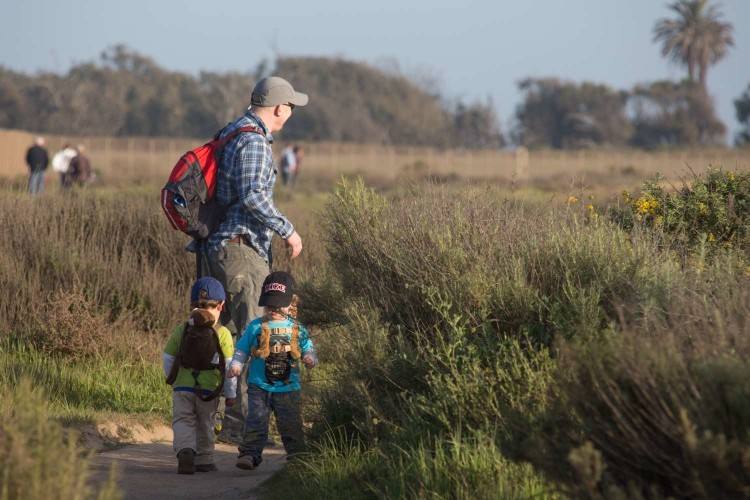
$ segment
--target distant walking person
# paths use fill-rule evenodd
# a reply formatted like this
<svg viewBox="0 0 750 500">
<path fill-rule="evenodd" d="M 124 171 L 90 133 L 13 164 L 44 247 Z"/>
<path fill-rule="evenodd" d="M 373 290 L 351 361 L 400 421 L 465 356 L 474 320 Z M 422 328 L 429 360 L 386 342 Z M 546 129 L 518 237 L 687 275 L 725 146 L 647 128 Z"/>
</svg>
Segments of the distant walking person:
<svg viewBox="0 0 750 500">
<path fill-rule="evenodd" d="M 86 155 L 86 148 L 82 145 L 77 145 L 77 154 L 70 162 L 67 174 L 71 185 L 75 184 L 82 187 L 91 182 L 92 178 L 92 171 L 89 158 Z"/>
<path fill-rule="evenodd" d="M 26 158 L 26 162 L 29 168 L 30 172 L 28 187 L 29 193 L 34 194 L 43 192 L 44 188 L 44 175 L 49 163 L 48 151 L 45 148 L 45 140 L 41 137 L 36 137 L 34 144 L 27 151 Z"/>
<path fill-rule="evenodd" d="M 61 186 L 65 189 L 69 188 L 72 184 L 68 174 L 70 163 L 73 158 L 79 154 L 76 149 L 67 144 L 63 146 L 63 148 L 54 155 L 52 161 L 52 169 L 60 175 Z"/>
<path fill-rule="evenodd" d="M 305 106 L 309 100 L 307 95 L 295 91 L 290 83 L 279 77 L 268 77 L 258 82 L 251 95 L 251 105 L 244 114 L 222 130 L 219 136 L 224 137 L 241 128 L 250 127 L 255 131 L 237 134 L 224 147 L 217 178 L 215 199 L 226 208 L 225 218 L 208 239 L 206 257 L 208 274 L 219 280 L 225 288 L 227 297 L 223 324 L 236 336 L 241 335 L 252 319 L 264 312 L 258 304 L 264 279 L 268 274 L 272 263 L 271 242 L 274 233 L 283 239 L 291 254 L 291 258 L 296 258 L 302 250 L 302 241 L 292 224 L 275 206 L 273 200 L 273 189 L 276 179 L 271 144 L 273 140 L 272 134 L 281 130 L 296 106 Z M 242 417 L 247 413 L 246 398 L 241 398 Z"/>
<path fill-rule="evenodd" d="M 303 147 L 296 145 L 285 148 L 282 152 L 281 165 L 282 181 L 284 185 L 294 186 L 299 172 L 303 155 Z"/>
</svg>

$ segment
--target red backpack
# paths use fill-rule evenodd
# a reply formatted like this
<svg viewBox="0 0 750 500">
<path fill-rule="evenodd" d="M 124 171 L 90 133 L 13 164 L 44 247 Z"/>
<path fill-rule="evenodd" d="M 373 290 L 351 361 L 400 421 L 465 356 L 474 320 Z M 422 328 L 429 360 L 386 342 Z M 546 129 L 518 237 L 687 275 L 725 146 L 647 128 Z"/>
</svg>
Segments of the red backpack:
<svg viewBox="0 0 750 500">
<path fill-rule="evenodd" d="M 172 226 L 196 239 L 206 239 L 225 216 L 225 208 L 220 206 L 214 199 L 217 175 L 222 152 L 225 145 L 240 133 L 255 133 L 263 135 L 263 131 L 259 127 L 248 126 L 237 129 L 219 140 L 220 132 L 209 142 L 184 154 L 174 166 L 167 182 L 161 192 L 161 205 Z"/>
</svg>

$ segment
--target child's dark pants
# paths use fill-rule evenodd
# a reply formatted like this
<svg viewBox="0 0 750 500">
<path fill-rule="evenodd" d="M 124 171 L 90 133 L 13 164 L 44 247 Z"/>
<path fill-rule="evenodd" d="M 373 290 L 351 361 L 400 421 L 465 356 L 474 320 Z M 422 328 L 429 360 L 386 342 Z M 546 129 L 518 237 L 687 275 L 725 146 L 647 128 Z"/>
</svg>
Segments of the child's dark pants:
<svg viewBox="0 0 750 500">
<path fill-rule="evenodd" d="M 243 441 L 239 448 L 240 456 L 250 455 L 258 465 L 262 460 L 261 455 L 268 438 L 269 419 L 272 410 L 275 414 L 277 426 L 282 439 L 283 444 L 288 456 L 292 456 L 305 451 L 305 445 L 301 414 L 300 391 L 274 393 L 265 391 L 254 385 L 248 383 L 248 409 L 245 426 Z"/>
</svg>

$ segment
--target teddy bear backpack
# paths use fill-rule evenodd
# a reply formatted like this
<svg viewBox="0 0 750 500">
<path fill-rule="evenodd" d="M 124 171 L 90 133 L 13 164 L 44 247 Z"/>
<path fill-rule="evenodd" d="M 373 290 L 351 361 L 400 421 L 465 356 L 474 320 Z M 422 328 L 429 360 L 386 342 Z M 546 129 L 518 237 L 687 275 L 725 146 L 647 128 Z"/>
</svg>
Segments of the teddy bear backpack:
<svg viewBox="0 0 750 500">
<path fill-rule="evenodd" d="M 214 324 L 214 320 L 209 312 L 201 309 L 194 309 L 185 327 L 177 356 L 166 382 L 171 385 L 176 379 L 180 367 L 190 370 L 194 378 L 196 393 L 203 401 L 210 401 L 214 399 L 221 393 L 225 380 L 225 359 Z M 198 381 L 198 377 L 201 371 L 217 369 L 220 374 L 221 380 L 217 388 L 212 391 L 209 395 L 205 395 Z"/>
</svg>

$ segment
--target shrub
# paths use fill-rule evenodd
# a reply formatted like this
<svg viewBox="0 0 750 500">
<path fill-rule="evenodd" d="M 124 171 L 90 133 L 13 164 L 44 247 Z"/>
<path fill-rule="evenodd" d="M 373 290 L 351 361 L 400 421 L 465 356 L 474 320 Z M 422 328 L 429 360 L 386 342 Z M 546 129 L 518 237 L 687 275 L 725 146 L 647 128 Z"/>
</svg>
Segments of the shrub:
<svg viewBox="0 0 750 500">
<path fill-rule="evenodd" d="M 23 498 L 32 500 L 53 499 L 111 499 L 120 498 L 114 482 L 114 474 L 110 474 L 108 482 L 98 492 L 88 485 L 90 455 L 77 444 L 75 432 L 65 430 L 49 417 L 47 404 L 43 395 L 28 379 L 24 379 L 18 386 L 3 386 L 0 396 L 0 498 L 7 499 Z"/>
<path fill-rule="evenodd" d="M 70 291 L 62 290 L 53 291 L 48 303 L 41 305 L 36 327 L 31 330 L 32 334 L 29 340 L 44 352 L 64 355 L 73 360 L 95 356 L 120 355 L 126 358 L 144 357 L 143 348 L 146 350 L 145 357 L 150 357 L 150 350 L 155 347 L 156 339 L 152 337 L 145 337 L 133 334 L 137 329 L 127 317 L 121 317 L 114 321 L 110 321 L 108 315 L 99 311 L 97 306 L 78 289 L 74 286 Z"/>
<path fill-rule="evenodd" d="M 348 310 L 349 323 L 327 330 L 325 337 L 327 373 L 332 382 L 319 392 L 322 419 L 313 429 L 319 440 L 318 448 L 309 461 L 310 470 L 296 471 L 302 482 L 324 488 L 332 498 L 338 498 L 336 491 L 367 497 L 406 498 L 467 498 L 472 491 L 478 498 L 514 498 L 545 491 L 549 486 L 527 466 L 512 464 L 501 455 L 500 446 L 517 450 L 523 443 L 519 436 L 530 431 L 529 414 L 537 415 L 546 405 L 546 388 L 553 364 L 546 350 L 528 350 L 526 341 L 495 339 L 490 332 L 470 331 L 460 318 L 444 318 L 452 327 L 443 327 L 438 336 L 436 331 L 390 331 L 379 323 L 376 313 L 360 305 Z M 451 307 L 435 298 L 431 303 L 439 315 L 446 315 Z"/>
<path fill-rule="evenodd" d="M 735 262 L 720 262 L 700 274 L 687 274 L 681 287 L 676 288 L 667 310 L 653 317 L 643 328 L 625 327 L 622 332 L 602 341 L 585 345 L 570 344 L 563 348 L 551 393 L 556 395 L 536 434 L 536 443 L 529 448 L 532 461 L 546 474 L 564 484 L 576 495 L 609 497 L 617 493 L 622 497 L 737 498 L 747 496 L 750 480 L 747 457 L 750 452 L 750 374 L 748 329 L 750 314 L 750 281 Z"/>
<path fill-rule="evenodd" d="M 501 334 L 528 334 L 533 341 L 550 346 L 556 334 L 566 337 L 596 335 L 621 313 L 637 318 L 645 307 L 657 306 L 664 300 L 676 264 L 658 254 L 657 243 L 645 236 L 637 240 L 606 221 L 584 222 L 571 213 L 504 201 L 490 188 L 464 189 L 434 188 L 419 197 L 409 191 L 389 200 L 360 184 L 342 184 L 337 191 L 326 214 L 330 259 L 335 275 L 340 278 L 343 294 L 371 304 L 387 324 L 410 331 L 437 329 L 445 325 L 445 316 L 429 304 L 436 294 L 451 306 L 450 314 L 465 317 L 471 329 L 488 327 Z"/>
<path fill-rule="evenodd" d="M 533 481 L 555 480 L 573 495 L 585 497 L 738 496 L 748 484 L 746 471 L 747 373 L 748 274 L 743 253 L 732 249 L 716 253 L 697 267 L 664 244 L 667 234 L 640 223 L 627 230 L 599 217 L 581 217 L 574 211 L 501 201 L 493 189 L 433 188 L 419 196 L 407 189 L 387 198 L 359 184 L 341 184 L 326 214 L 330 262 L 340 303 L 334 316 L 345 320 L 330 333 L 332 380 L 322 393 L 320 436 L 331 426 L 368 450 L 377 450 L 382 458 L 356 459 L 357 492 L 385 496 L 461 496 L 466 489 L 448 467 L 452 451 L 490 441 L 492 448 L 462 474 L 482 497 L 488 485 L 468 479 L 484 467 L 484 457 L 497 464 L 508 458 L 531 461 L 538 472 Z M 398 466 L 385 472 L 379 464 L 401 456 Z M 501 482 L 490 481 L 498 492 Z"/>
<path fill-rule="evenodd" d="M 391 334 L 381 325 L 373 312 L 363 308 L 357 308 L 349 312 L 350 323 L 327 331 L 324 345 L 327 356 L 328 374 L 333 383 L 321 388 L 319 396 L 322 417 L 317 432 L 323 434 L 330 428 L 342 428 L 349 434 L 357 433 L 358 439 L 371 443 L 391 435 L 401 427 L 408 416 L 405 398 L 425 392 L 425 379 L 428 366 L 411 347 L 403 335 Z"/>
<path fill-rule="evenodd" d="M 709 169 L 704 175 L 695 175 L 690 184 L 685 184 L 680 190 L 668 191 L 662 187 L 662 179 L 657 177 L 644 183 L 640 194 L 632 199 L 627 192 L 623 193 L 625 204 L 612 210 L 612 218 L 627 229 L 640 225 L 661 230 L 674 239 L 673 245 L 690 249 L 703 242 L 715 249 L 736 247 L 750 253 L 750 172 L 738 172 Z"/>
</svg>

